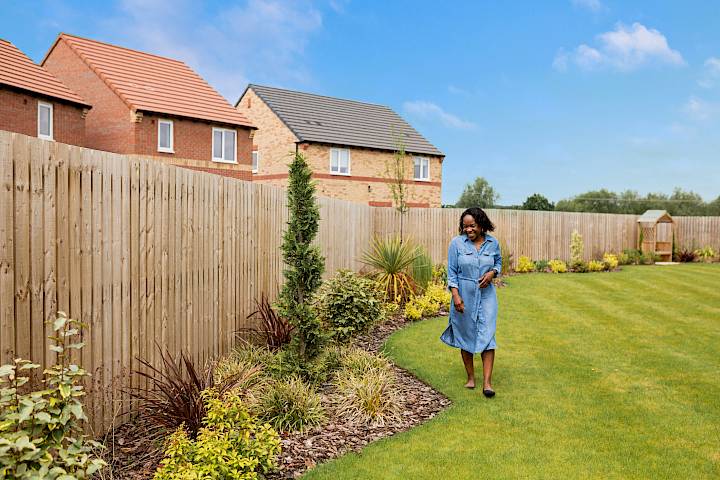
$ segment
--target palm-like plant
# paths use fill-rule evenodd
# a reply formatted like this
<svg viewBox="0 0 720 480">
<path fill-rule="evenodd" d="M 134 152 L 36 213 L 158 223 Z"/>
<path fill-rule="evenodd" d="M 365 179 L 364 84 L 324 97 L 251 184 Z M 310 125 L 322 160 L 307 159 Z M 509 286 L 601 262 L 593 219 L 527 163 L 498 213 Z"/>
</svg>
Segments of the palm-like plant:
<svg viewBox="0 0 720 480">
<path fill-rule="evenodd" d="M 418 249 L 408 241 L 402 242 L 399 237 L 392 237 L 383 239 L 377 237 L 372 241 L 371 249 L 363 254 L 361 262 L 374 269 L 373 276 L 380 286 L 386 301 L 395 302 L 402 304 L 416 292 L 416 284 L 408 270 L 418 256 Z"/>
</svg>

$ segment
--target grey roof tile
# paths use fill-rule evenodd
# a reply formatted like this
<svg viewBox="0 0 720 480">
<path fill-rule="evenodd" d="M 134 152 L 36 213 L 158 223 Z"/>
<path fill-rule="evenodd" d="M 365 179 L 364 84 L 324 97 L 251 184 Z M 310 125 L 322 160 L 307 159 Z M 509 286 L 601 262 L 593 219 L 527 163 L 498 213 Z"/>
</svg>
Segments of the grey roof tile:
<svg viewBox="0 0 720 480">
<path fill-rule="evenodd" d="M 380 105 L 258 85 L 250 84 L 247 88 L 253 90 L 293 132 L 301 142 L 313 142 L 396 151 L 400 140 L 404 145 L 407 153 L 445 156 L 442 152 L 433 145 L 389 107 Z"/>
</svg>

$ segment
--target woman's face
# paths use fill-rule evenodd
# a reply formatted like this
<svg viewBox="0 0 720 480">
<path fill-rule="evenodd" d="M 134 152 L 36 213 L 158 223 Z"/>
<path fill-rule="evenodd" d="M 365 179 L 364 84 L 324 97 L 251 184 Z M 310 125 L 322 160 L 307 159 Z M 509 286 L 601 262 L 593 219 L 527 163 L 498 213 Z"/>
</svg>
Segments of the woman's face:
<svg viewBox="0 0 720 480">
<path fill-rule="evenodd" d="M 482 235 L 482 231 L 472 215 L 465 215 L 463 218 L 463 231 L 467 236 L 470 240 L 474 241 Z"/>
</svg>

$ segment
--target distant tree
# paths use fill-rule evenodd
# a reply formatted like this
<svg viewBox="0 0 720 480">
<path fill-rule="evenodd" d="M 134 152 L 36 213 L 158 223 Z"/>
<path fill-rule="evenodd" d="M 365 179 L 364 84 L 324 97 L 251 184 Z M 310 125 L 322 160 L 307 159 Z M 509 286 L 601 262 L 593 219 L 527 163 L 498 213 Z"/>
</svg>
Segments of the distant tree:
<svg viewBox="0 0 720 480">
<path fill-rule="evenodd" d="M 522 205 L 521 209 L 526 210 L 533 210 L 552 211 L 555 207 L 553 203 L 549 201 L 546 197 L 538 193 L 529 196 Z"/>
<path fill-rule="evenodd" d="M 399 228 L 400 230 L 400 243 L 403 243 L 404 217 L 408 210 L 407 201 L 409 194 L 409 186 L 406 177 L 406 169 L 407 155 L 405 151 L 405 147 L 402 141 L 396 140 L 396 150 L 391 161 L 386 161 L 385 168 L 385 176 L 389 181 L 389 186 L 393 200 L 394 208 L 399 212 L 400 216 Z"/>
<path fill-rule="evenodd" d="M 707 206 L 706 211 L 706 215 L 713 216 L 720 216 L 720 196 L 719 196 L 713 201 L 708 203 Z"/>
<path fill-rule="evenodd" d="M 473 207 L 488 208 L 492 208 L 500 197 L 485 178 L 481 177 L 477 177 L 474 182 L 466 185 L 456 205 L 457 208 L 468 208 Z"/>
<path fill-rule="evenodd" d="M 686 216 L 699 215 L 704 215 L 707 209 L 705 203 L 700 195 L 691 191 L 686 191 L 676 187 L 669 199 L 667 210 L 672 215 Z"/>
</svg>

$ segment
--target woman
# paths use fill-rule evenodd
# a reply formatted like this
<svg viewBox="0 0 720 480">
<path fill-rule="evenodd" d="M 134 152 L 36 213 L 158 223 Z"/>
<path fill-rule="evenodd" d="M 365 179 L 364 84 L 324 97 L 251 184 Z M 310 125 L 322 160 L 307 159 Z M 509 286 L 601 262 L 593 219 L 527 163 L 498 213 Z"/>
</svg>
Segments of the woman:
<svg viewBox="0 0 720 480">
<path fill-rule="evenodd" d="M 460 348 L 463 362 L 467 375 L 466 388 L 475 388 L 473 356 L 480 352 L 483 366 L 483 394 L 489 398 L 495 395 L 491 382 L 494 359 L 496 318 L 498 307 L 495 289 L 492 280 L 501 273 L 501 253 L 498 241 L 487 233 L 494 231 L 494 225 L 481 208 L 469 208 L 463 212 L 460 218 L 459 233 L 450 243 L 448 253 L 448 286 L 452 293 L 452 301 L 448 326 L 441 336 L 441 340 L 452 347 Z"/>
</svg>

